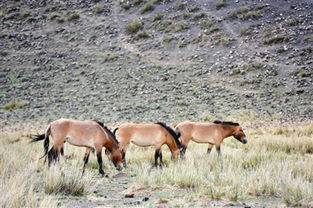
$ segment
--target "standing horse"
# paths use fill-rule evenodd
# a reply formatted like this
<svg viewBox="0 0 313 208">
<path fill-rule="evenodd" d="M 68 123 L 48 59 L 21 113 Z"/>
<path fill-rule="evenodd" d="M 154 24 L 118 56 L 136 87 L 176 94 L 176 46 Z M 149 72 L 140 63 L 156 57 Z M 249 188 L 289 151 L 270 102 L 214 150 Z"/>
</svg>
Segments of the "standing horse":
<svg viewBox="0 0 313 208">
<path fill-rule="evenodd" d="M 204 123 L 194 122 L 184 121 L 186 122 L 179 123 L 176 128 L 176 132 L 181 138 L 182 147 L 181 152 L 181 156 L 184 156 L 187 147 L 190 140 L 199 143 L 209 143 L 207 153 L 209 154 L 211 151 L 214 144 L 219 155 L 221 154 L 221 144 L 224 139 L 230 136 L 234 136 L 236 139 L 246 145 L 247 141 L 246 136 L 242 129 L 238 123 L 230 122 L 215 121 L 212 123 Z"/>
<path fill-rule="evenodd" d="M 164 123 L 159 122 L 159 123 L 144 124 L 126 123 L 121 125 L 115 130 L 116 136 L 120 143 L 120 148 L 123 152 L 123 158 L 125 166 L 126 164 L 126 159 L 125 159 L 127 148 L 130 143 L 131 142 L 141 147 L 154 146 L 155 148 L 154 160 L 155 159 L 154 165 L 157 166 L 159 157 L 161 166 L 163 164 L 162 157 L 162 153 L 161 148 L 164 143 L 169 147 L 172 155 L 171 159 L 175 161 L 178 157 L 180 153 L 180 147 L 181 145 L 175 132 L 175 131 Z"/>
<path fill-rule="evenodd" d="M 61 119 L 51 122 L 44 134 L 35 136 L 30 142 L 36 142 L 44 139 L 44 149 L 45 153 L 43 157 L 48 157 L 48 165 L 49 167 L 52 161 L 58 161 L 60 153 L 63 155 L 63 146 L 65 142 L 67 142 L 75 146 L 86 147 L 84 159 L 83 173 L 84 173 L 86 164 L 87 164 L 89 157 L 91 151 L 95 151 L 97 156 L 97 160 L 99 165 L 99 172 L 102 176 L 105 174 L 102 167 L 102 148 L 105 147 L 111 153 L 109 158 L 113 163 L 118 170 L 121 170 L 123 167 L 122 154 L 119 148 L 118 142 L 112 132 L 105 126 L 101 122 L 95 121 L 83 121 L 68 119 Z M 48 152 L 49 144 L 49 136 L 51 135 L 53 142 L 52 148 Z"/>
</svg>

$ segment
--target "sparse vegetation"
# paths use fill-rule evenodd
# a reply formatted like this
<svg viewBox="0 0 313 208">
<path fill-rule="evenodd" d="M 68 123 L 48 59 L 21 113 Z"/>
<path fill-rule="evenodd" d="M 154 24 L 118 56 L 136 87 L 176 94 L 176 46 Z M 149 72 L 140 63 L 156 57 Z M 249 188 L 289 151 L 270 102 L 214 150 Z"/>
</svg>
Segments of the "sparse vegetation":
<svg viewBox="0 0 313 208">
<path fill-rule="evenodd" d="M 201 20 L 199 23 L 199 25 L 201 29 L 206 29 L 210 27 L 214 24 L 214 20 L 210 19 L 205 19 L 207 20 Z"/>
<path fill-rule="evenodd" d="M 185 7 L 185 3 L 183 2 L 177 2 L 176 5 L 175 5 L 178 10 L 183 10 Z"/>
<path fill-rule="evenodd" d="M 140 9 L 140 13 L 143 14 L 149 11 L 151 11 L 155 8 L 154 7 L 152 2 L 148 2 L 144 4 Z"/>
<path fill-rule="evenodd" d="M 71 13 L 73 14 L 68 15 L 67 20 L 70 21 L 76 20 L 80 18 L 80 14 L 76 13 Z"/>
<path fill-rule="evenodd" d="M 252 30 L 249 28 L 244 28 L 240 30 L 240 35 L 243 36 L 247 36 L 252 34 Z"/>
<path fill-rule="evenodd" d="M 137 40 L 141 39 L 148 38 L 150 37 L 148 33 L 145 31 L 138 31 L 136 35 L 135 36 L 136 41 Z"/>
<path fill-rule="evenodd" d="M 229 18 L 234 19 L 238 18 L 242 20 L 253 19 L 257 19 L 261 17 L 262 16 L 259 10 L 255 11 L 254 11 L 249 8 L 249 7 L 244 6 L 242 7 L 241 7 L 235 11 L 231 12 L 228 14 Z"/>
<path fill-rule="evenodd" d="M 188 9 L 189 12 L 195 12 L 201 9 L 196 5 L 191 5 Z"/>
<path fill-rule="evenodd" d="M 193 20 L 197 21 L 201 19 L 206 17 L 206 14 L 204 13 L 197 13 L 199 14 L 195 14 L 193 17 Z"/>
<path fill-rule="evenodd" d="M 103 12 L 104 10 L 104 9 L 103 5 L 97 4 L 95 7 L 95 13 L 99 14 Z"/>
<path fill-rule="evenodd" d="M 113 62 L 118 60 L 119 56 L 118 54 L 113 54 L 115 53 L 111 54 L 110 53 L 106 55 L 105 56 L 103 60 L 103 63 L 108 62 Z"/>
<path fill-rule="evenodd" d="M 27 106 L 27 102 L 21 101 L 12 101 L 8 103 L 4 106 L 4 108 L 9 111 L 12 111 L 18 109 L 20 109 L 26 106 Z"/>
<path fill-rule="evenodd" d="M 211 29 L 206 32 L 206 34 L 209 34 L 214 33 L 220 31 L 220 28 L 218 27 L 212 27 Z"/>
<path fill-rule="evenodd" d="M 225 46 L 229 46 L 232 42 L 233 40 L 231 38 L 227 37 L 221 37 L 217 40 L 217 44 L 227 47 Z"/>
<path fill-rule="evenodd" d="M 168 43 L 174 40 L 177 40 L 177 37 L 173 36 L 167 36 L 163 38 L 163 42 L 167 42 Z"/>
<path fill-rule="evenodd" d="M 126 1 L 127 2 L 121 1 L 119 3 L 121 7 L 122 8 L 126 10 L 130 9 L 132 5 L 131 4 L 130 2 Z"/>
<path fill-rule="evenodd" d="M 274 36 L 276 37 L 272 37 L 264 40 L 263 43 L 267 45 L 276 44 L 286 42 L 288 42 L 289 38 L 288 36 Z"/>
<path fill-rule="evenodd" d="M 178 47 L 181 48 L 186 47 L 187 46 L 187 42 L 184 40 L 182 40 L 178 42 Z"/>
<path fill-rule="evenodd" d="M 125 30 L 126 28 L 126 33 L 128 34 L 132 34 L 136 33 L 141 29 L 143 28 L 143 22 L 141 21 L 136 21 L 131 23 L 130 23 L 126 25 Z"/>
<path fill-rule="evenodd" d="M 175 31 L 178 32 L 185 30 L 189 28 L 188 23 L 184 21 L 180 22 L 179 21 L 176 25 L 175 23 Z"/>
<path fill-rule="evenodd" d="M 220 0 L 215 3 L 215 8 L 217 9 L 221 9 L 221 8 L 226 6 L 227 5 L 225 1 L 226 0 Z"/>
<path fill-rule="evenodd" d="M 161 20 L 164 16 L 162 13 L 158 13 L 153 16 L 153 21 L 157 21 Z"/>
</svg>

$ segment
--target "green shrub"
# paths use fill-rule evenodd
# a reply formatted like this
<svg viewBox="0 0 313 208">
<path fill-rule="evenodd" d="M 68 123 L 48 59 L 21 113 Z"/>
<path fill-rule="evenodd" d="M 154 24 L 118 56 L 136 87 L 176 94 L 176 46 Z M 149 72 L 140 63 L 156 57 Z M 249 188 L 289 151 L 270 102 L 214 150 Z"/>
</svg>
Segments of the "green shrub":
<svg viewBox="0 0 313 208">
<path fill-rule="evenodd" d="M 289 38 L 288 36 L 276 36 L 268 39 L 266 39 L 262 42 L 267 45 L 276 44 L 286 42 L 288 42 Z"/>
<path fill-rule="evenodd" d="M 168 36 L 163 38 L 163 42 L 167 42 L 168 43 L 174 40 L 177 40 L 177 37 L 173 36 Z"/>
<path fill-rule="evenodd" d="M 76 13 L 75 13 L 68 15 L 67 20 L 70 21 L 76 20 L 80 18 L 80 14 Z"/>
<path fill-rule="evenodd" d="M 139 21 L 135 21 L 135 22 L 130 23 L 126 25 L 125 30 L 126 28 L 126 33 L 128 34 L 132 34 L 136 33 L 141 29 L 143 28 L 143 22 Z"/>
<path fill-rule="evenodd" d="M 142 0 L 134 0 L 132 1 L 134 5 L 138 5 L 142 3 L 144 1 Z"/>
<path fill-rule="evenodd" d="M 157 21 L 162 19 L 164 15 L 162 13 L 158 13 L 154 15 L 153 20 L 153 21 Z"/>
<path fill-rule="evenodd" d="M 240 30 L 240 35 L 243 36 L 247 36 L 252 34 L 252 30 L 249 28 L 244 28 Z"/>
<path fill-rule="evenodd" d="M 206 29 L 210 27 L 214 24 L 214 21 L 212 19 L 209 19 L 205 20 L 201 20 L 199 23 L 200 28 L 202 29 Z"/>
<path fill-rule="evenodd" d="M 203 18 L 207 16 L 206 15 L 205 13 L 200 13 L 196 14 L 193 18 L 193 20 L 197 21 L 198 20 Z"/>
<path fill-rule="evenodd" d="M 217 39 L 217 43 L 222 46 L 229 46 L 231 44 L 232 40 L 231 38 L 227 37 L 221 37 L 218 41 Z"/>
<path fill-rule="evenodd" d="M 178 10 L 183 10 L 185 7 L 185 3 L 183 2 L 177 2 L 175 6 Z"/>
<path fill-rule="evenodd" d="M 191 5 L 188 9 L 189 12 L 195 12 L 201 9 L 196 5 Z"/>
<path fill-rule="evenodd" d="M 130 2 L 124 2 L 120 1 L 120 3 L 119 3 L 121 7 L 122 8 L 126 10 L 130 9 L 132 5 L 131 4 Z"/>
<path fill-rule="evenodd" d="M 152 11 L 154 9 L 153 4 L 152 2 L 148 2 L 144 4 L 140 9 L 140 13 L 143 14 L 149 11 Z"/>
<path fill-rule="evenodd" d="M 178 22 L 175 26 L 175 31 L 177 32 L 188 29 L 189 27 L 187 22 Z"/>
<path fill-rule="evenodd" d="M 10 111 L 12 111 L 18 109 L 20 109 L 26 106 L 27 104 L 27 102 L 22 101 L 20 102 L 12 101 L 8 103 L 3 107 L 7 110 Z"/>
<path fill-rule="evenodd" d="M 137 40 L 145 38 L 149 38 L 150 37 L 148 33 L 145 31 L 141 31 L 137 32 L 137 34 L 135 36 L 135 40 Z"/>
<path fill-rule="evenodd" d="M 225 0 L 220 0 L 215 4 L 215 8 L 218 9 L 219 9 L 226 6 L 226 4 Z"/>
</svg>

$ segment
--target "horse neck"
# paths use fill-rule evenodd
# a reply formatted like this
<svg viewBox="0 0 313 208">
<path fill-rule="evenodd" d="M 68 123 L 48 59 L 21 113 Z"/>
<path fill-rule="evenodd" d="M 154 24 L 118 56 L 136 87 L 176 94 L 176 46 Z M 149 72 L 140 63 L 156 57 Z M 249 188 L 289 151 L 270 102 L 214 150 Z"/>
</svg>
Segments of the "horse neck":
<svg viewBox="0 0 313 208">
<path fill-rule="evenodd" d="M 234 126 L 228 125 L 222 125 L 223 130 L 224 130 L 223 134 L 223 138 L 226 138 L 230 136 L 233 136 L 234 132 L 235 131 Z"/>
<path fill-rule="evenodd" d="M 118 149 L 119 147 L 113 140 L 113 139 L 108 137 L 106 143 L 105 141 L 105 145 L 104 146 L 110 150 L 110 151 Z"/>
<path fill-rule="evenodd" d="M 166 143 L 169 148 L 171 152 L 177 151 L 179 149 L 175 141 L 174 140 L 171 135 L 168 135 L 166 139 Z"/>
</svg>

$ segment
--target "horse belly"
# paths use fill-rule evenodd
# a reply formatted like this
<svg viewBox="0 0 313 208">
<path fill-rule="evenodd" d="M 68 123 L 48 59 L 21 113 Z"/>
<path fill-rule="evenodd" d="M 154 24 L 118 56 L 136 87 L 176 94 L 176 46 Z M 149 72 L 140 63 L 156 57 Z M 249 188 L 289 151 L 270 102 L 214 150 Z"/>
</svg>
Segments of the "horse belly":
<svg viewBox="0 0 313 208">
<path fill-rule="evenodd" d="M 66 143 L 67 142 L 72 145 L 76 146 L 89 147 L 94 148 L 94 145 L 92 141 L 88 139 L 78 139 L 69 137 L 69 138 L 66 139 Z"/>
<path fill-rule="evenodd" d="M 192 141 L 199 143 L 209 143 L 214 144 L 214 139 L 209 137 L 210 138 L 206 137 L 196 136 L 197 137 L 192 137 Z"/>
<path fill-rule="evenodd" d="M 149 139 L 151 138 L 139 137 L 135 137 L 137 138 L 133 138 L 132 137 L 131 142 L 137 145 L 138 146 L 145 147 L 149 146 L 153 146 L 154 144 L 153 140 Z"/>
</svg>

